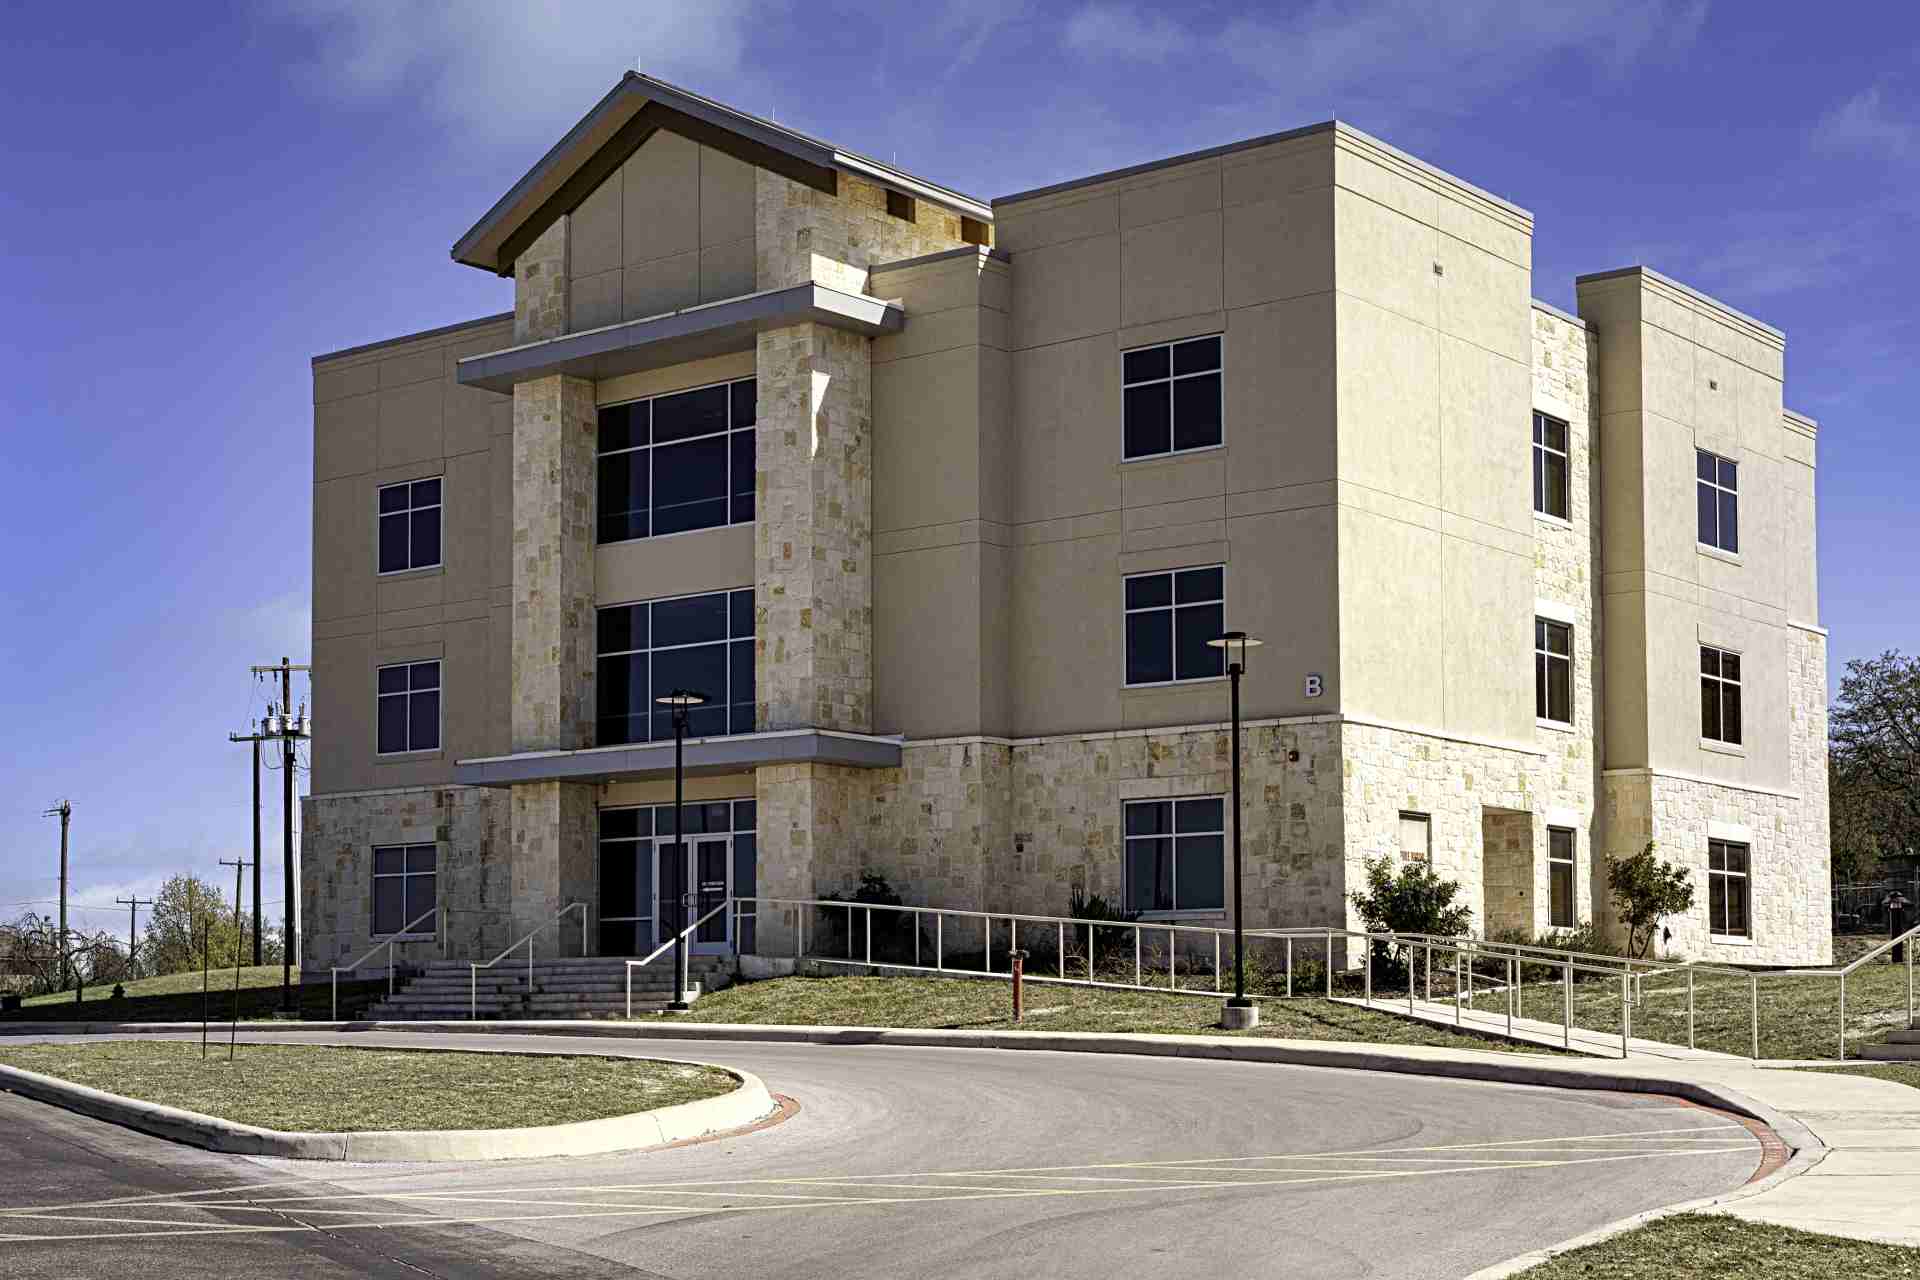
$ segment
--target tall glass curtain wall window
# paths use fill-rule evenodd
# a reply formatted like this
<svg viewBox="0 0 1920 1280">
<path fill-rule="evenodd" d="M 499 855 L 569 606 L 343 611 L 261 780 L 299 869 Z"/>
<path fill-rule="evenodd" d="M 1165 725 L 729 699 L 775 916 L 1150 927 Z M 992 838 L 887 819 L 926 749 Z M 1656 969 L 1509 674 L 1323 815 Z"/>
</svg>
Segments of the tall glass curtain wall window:
<svg viewBox="0 0 1920 1280">
<path fill-rule="evenodd" d="M 1123 460 L 1130 460 L 1219 446 L 1223 438 L 1223 398 L 1221 336 L 1211 336 L 1135 349 L 1123 353 Z"/>
<path fill-rule="evenodd" d="M 688 923 L 706 914 L 728 896 L 751 898 L 757 894 L 756 802 L 750 799 L 686 804 L 687 842 L 700 852 L 724 844 L 731 865 L 701 865 L 697 853 L 690 875 L 685 847 L 674 840 L 674 806 L 666 805 L 602 809 L 599 816 L 599 955 L 638 955 L 671 938 L 680 927 L 679 896 L 690 889 L 696 896 Z M 755 940 L 753 905 L 742 903 L 735 948 L 751 954 Z M 702 928 L 696 942 L 723 942 L 727 937 L 728 920 L 719 919 Z M 730 872 L 730 879 L 712 874 L 717 870 Z"/>
<path fill-rule="evenodd" d="M 703 694 L 710 700 L 689 713 L 688 737 L 702 737 L 754 731 L 754 593 L 751 587 L 734 590 L 608 607 L 598 610 L 597 742 L 601 746 L 673 739 L 672 714 L 655 699 L 681 689 Z"/>
<path fill-rule="evenodd" d="M 754 519 L 756 383 L 752 378 L 601 408 L 598 417 L 598 542 L 609 543 L 749 522 Z"/>
<path fill-rule="evenodd" d="M 1174 913 L 1225 909 L 1225 848 L 1224 799 L 1216 796 L 1187 799 L 1135 801 L 1124 804 L 1124 898 L 1127 910 L 1142 913 Z"/>
</svg>

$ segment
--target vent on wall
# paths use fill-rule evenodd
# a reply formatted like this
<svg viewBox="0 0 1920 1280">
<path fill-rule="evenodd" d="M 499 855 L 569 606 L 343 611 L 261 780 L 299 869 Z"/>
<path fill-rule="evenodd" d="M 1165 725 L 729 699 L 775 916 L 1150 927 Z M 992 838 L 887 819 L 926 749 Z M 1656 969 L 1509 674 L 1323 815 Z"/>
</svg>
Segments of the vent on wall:
<svg viewBox="0 0 1920 1280">
<path fill-rule="evenodd" d="M 916 203 L 913 198 L 892 190 L 887 190 L 887 210 L 890 216 L 909 222 L 916 221 Z"/>
<path fill-rule="evenodd" d="M 960 222 L 962 242 L 980 246 L 991 245 L 989 229 L 983 221 L 962 215 Z"/>
</svg>

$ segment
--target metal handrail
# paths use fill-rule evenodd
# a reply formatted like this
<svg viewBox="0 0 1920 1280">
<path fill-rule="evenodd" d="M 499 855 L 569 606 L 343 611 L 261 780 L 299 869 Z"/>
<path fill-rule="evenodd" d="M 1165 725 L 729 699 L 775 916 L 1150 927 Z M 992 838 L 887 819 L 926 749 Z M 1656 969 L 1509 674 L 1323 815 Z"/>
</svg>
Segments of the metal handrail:
<svg viewBox="0 0 1920 1280">
<path fill-rule="evenodd" d="M 427 939 L 405 937 L 418 925 L 437 914 L 439 907 L 430 909 L 381 942 L 377 943 L 352 964 L 343 967 L 335 966 L 330 969 L 331 993 L 331 1021 L 338 1021 L 337 999 L 338 973 L 355 971 L 376 953 L 384 948 L 387 952 L 388 999 L 394 995 L 394 969 L 392 949 L 395 945 L 405 945 L 422 941 Z"/>
<path fill-rule="evenodd" d="M 584 959 L 588 952 L 589 925 L 587 904 L 583 901 L 575 901 L 562 908 L 553 918 L 532 930 L 485 963 L 469 962 L 470 976 L 470 1020 L 477 1020 L 477 974 L 479 970 L 492 968 L 524 945 L 527 949 L 527 976 L 529 997 L 533 991 L 534 939 L 549 928 L 557 924 L 575 909 L 580 910 L 582 935 L 581 954 Z"/>
<path fill-rule="evenodd" d="M 702 926 L 716 915 L 733 907 L 740 899 L 729 897 L 721 902 L 687 927 L 658 946 L 644 958 L 636 960 L 630 959 L 625 962 L 626 1002 L 626 1018 L 632 1019 L 632 975 L 635 968 L 646 966 L 673 947 L 678 940 L 689 939 Z"/>
<path fill-rule="evenodd" d="M 1471 943 L 1474 947 L 1497 951 L 1502 950 L 1536 956 L 1557 961 L 1564 957 L 1598 962 L 1612 966 L 1607 972 L 1618 972 L 1618 966 L 1625 966 L 1630 973 L 1637 968 L 1645 968 L 1649 973 L 1672 972 L 1716 973 L 1743 978 L 1749 977 L 1749 971 L 1690 962 L 1659 961 L 1629 956 L 1612 956 L 1601 953 L 1589 953 L 1551 947 L 1474 938 L 1448 938 L 1444 936 L 1419 933 L 1405 933 L 1397 936 L 1408 939 Z"/>
</svg>

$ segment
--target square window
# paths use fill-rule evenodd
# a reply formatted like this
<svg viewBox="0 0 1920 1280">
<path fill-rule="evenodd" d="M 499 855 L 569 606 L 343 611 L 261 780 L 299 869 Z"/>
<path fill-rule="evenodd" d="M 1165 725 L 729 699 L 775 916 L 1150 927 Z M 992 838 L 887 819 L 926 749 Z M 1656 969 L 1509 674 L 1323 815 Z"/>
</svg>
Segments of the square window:
<svg viewBox="0 0 1920 1280">
<path fill-rule="evenodd" d="M 1176 913 L 1225 909 L 1224 799 L 1220 797 L 1198 797 L 1173 800 L 1127 801 L 1123 806 L 1123 898 L 1128 910 L 1144 913 Z"/>
<path fill-rule="evenodd" d="M 687 736 L 702 737 L 752 732 L 754 724 L 753 640 L 755 621 L 752 588 L 601 608 L 598 613 L 597 745 L 672 739 L 673 712 L 656 701 L 660 696 L 683 689 L 703 694 L 708 702 L 687 712 Z"/>
<path fill-rule="evenodd" d="M 433 478 L 384 486 L 377 491 L 377 573 L 384 574 L 436 567 L 441 564 L 441 530 L 442 510 L 440 478 Z"/>
<path fill-rule="evenodd" d="M 1122 352 L 1123 461 L 1219 446 L 1223 442 L 1222 341 L 1220 334 Z"/>
<path fill-rule="evenodd" d="M 1431 852 L 1430 817 L 1424 813 L 1402 811 L 1399 815 L 1399 851 L 1402 860 L 1410 862 L 1426 862 L 1430 860 Z"/>
<path fill-rule="evenodd" d="M 372 851 L 371 884 L 373 932 L 376 936 L 406 935 L 432 935 L 437 933 L 436 871 L 437 847 L 431 844 L 375 847 Z"/>
<path fill-rule="evenodd" d="M 1217 678 L 1225 673 L 1225 653 L 1208 643 L 1224 631 L 1224 570 L 1220 565 L 1135 575 L 1124 578 L 1125 684 L 1140 685 Z"/>
<path fill-rule="evenodd" d="M 379 667 L 376 673 L 376 752 L 383 755 L 438 749 L 440 745 L 441 691 L 440 663 L 436 660 Z"/>
</svg>

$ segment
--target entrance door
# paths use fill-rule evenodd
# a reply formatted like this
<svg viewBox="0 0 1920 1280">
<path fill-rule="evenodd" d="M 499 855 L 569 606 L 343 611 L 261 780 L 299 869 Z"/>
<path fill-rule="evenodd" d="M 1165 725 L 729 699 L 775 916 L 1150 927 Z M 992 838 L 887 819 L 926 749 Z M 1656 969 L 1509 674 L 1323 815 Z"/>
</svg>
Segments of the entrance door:
<svg viewBox="0 0 1920 1280">
<path fill-rule="evenodd" d="M 667 942 L 680 930 L 726 902 L 731 895 L 731 838 L 694 838 L 690 849 L 680 843 L 661 841 L 657 846 L 657 895 L 654 910 L 657 942 Z M 731 912 L 723 911 L 704 923 L 690 939 L 692 955 L 727 955 L 731 949 Z"/>
</svg>

